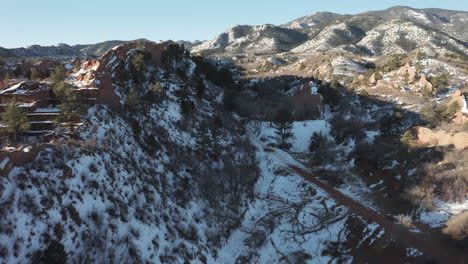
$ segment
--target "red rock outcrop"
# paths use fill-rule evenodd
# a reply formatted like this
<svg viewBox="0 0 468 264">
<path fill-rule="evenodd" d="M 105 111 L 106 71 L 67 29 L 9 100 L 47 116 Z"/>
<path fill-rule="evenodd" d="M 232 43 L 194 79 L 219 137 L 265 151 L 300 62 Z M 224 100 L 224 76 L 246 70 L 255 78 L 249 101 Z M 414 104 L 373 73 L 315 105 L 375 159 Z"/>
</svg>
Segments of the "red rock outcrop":
<svg viewBox="0 0 468 264">
<path fill-rule="evenodd" d="M 19 167 L 31 162 L 35 159 L 39 151 L 43 149 L 43 145 L 38 145 L 34 146 L 26 147 L 27 148 L 21 147 L 14 150 L 0 150 L 0 175 L 7 177 L 8 175 L 14 167 Z"/>
<path fill-rule="evenodd" d="M 421 127 L 414 127 L 413 132 L 415 133 L 420 144 L 426 145 L 439 146 L 448 146 L 452 145 L 459 150 L 463 150 L 468 148 L 468 133 L 463 132 L 457 133 L 442 131 L 432 130 L 427 128 Z"/>
<path fill-rule="evenodd" d="M 403 76 L 407 75 L 408 76 L 408 80 L 410 83 L 414 83 L 416 81 L 417 77 L 417 72 L 416 68 L 409 65 L 409 63 L 406 63 L 405 66 L 401 67 L 400 70 L 400 75 Z"/>
</svg>

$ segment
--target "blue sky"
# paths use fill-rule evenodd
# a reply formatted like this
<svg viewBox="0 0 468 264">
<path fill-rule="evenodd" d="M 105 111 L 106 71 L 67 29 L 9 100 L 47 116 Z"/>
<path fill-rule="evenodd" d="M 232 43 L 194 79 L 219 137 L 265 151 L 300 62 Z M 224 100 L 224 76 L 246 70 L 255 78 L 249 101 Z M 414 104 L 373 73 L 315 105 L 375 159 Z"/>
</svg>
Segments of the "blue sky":
<svg viewBox="0 0 468 264">
<path fill-rule="evenodd" d="M 352 14 L 370 10 L 379 10 L 398 5 L 404 5 L 419 8 L 426 8 L 433 7 L 468 11 L 468 0 L 409 0 L 405 1 L 395 0 L 338 0 L 234 0 L 230 1 L 216 0 L 104 0 L 0 0 L 0 7 L 1 19 L 3 27 L 0 36 L 0 46 L 8 48 L 26 46 L 33 44 L 48 45 L 55 45 L 59 43 L 76 44 L 84 44 L 116 39 L 126 40 L 140 38 L 146 38 L 154 41 L 171 39 L 176 40 L 206 40 L 237 24 L 281 24 L 305 15 L 320 11 L 328 11 L 345 14 Z"/>
</svg>

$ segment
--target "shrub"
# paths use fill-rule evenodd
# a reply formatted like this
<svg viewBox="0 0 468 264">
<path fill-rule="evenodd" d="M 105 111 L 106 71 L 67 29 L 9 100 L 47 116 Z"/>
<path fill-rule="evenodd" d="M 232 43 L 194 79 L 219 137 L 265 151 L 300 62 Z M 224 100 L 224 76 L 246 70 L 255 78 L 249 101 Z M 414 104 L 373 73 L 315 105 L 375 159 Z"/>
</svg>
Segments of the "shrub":
<svg viewBox="0 0 468 264">
<path fill-rule="evenodd" d="M 41 71 L 40 72 L 37 68 L 33 68 L 31 71 L 31 80 L 34 81 L 40 80 L 43 79 L 43 75 Z"/>
<path fill-rule="evenodd" d="M 413 222 L 410 217 L 409 217 L 405 215 L 399 215 L 398 218 L 397 217 L 399 223 L 408 228 L 413 229 L 417 227 L 413 224 Z"/>
<path fill-rule="evenodd" d="M 379 128 L 382 135 L 385 136 L 389 137 L 398 135 L 401 131 L 402 123 L 402 115 L 400 112 L 396 112 L 396 113 L 389 115 L 384 116 L 380 121 Z"/>
<path fill-rule="evenodd" d="M 416 138 L 416 136 L 410 131 L 405 131 L 403 135 L 400 138 L 400 142 L 403 147 L 408 149 L 414 146 Z"/>
<path fill-rule="evenodd" d="M 43 264 L 66 264 L 67 262 L 67 254 L 66 254 L 64 246 L 58 241 L 54 240 L 52 240 L 44 251 L 40 252 L 37 252 L 33 258 L 32 263 Z"/>
<path fill-rule="evenodd" d="M 63 66 L 62 65 L 58 65 L 50 75 L 50 77 L 51 81 L 55 84 L 62 82 L 65 80 L 65 70 Z"/>
<path fill-rule="evenodd" d="M 460 109 L 458 102 L 447 102 L 437 105 L 433 105 L 429 103 L 423 106 L 420 112 L 421 118 L 425 121 L 429 123 L 434 126 L 438 126 L 443 122 L 450 122 L 454 116 L 456 112 Z"/>
<path fill-rule="evenodd" d="M 329 104 L 338 104 L 341 99 L 342 95 L 341 94 L 336 88 L 336 86 L 334 89 L 332 84 L 324 84 L 319 87 L 318 92 L 324 99 L 324 103 Z"/>
<path fill-rule="evenodd" d="M 456 216 L 451 218 L 447 221 L 445 226 L 443 230 L 443 233 L 448 235 L 454 239 L 458 240 L 462 240 L 468 238 L 468 211 L 464 211 Z"/>
<path fill-rule="evenodd" d="M 320 164 L 322 164 L 333 160 L 334 154 L 333 147 L 333 143 L 328 139 L 326 135 L 324 135 L 321 133 L 314 132 L 312 136 L 310 146 L 309 144 L 309 149 L 313 155 L 312 154 L 313 161 L 317 162 Z"/>
<path fill-rule="evenodd" d="M 363 124 L 360 120 L 352 119 L 346 120 L 343 116 L 338 115 L 331 120 L 332 129 L 331 133 L 334 138 L 338 144 L 342 143 L 348 138 L 355 139 L 353 140 L 359 141 L 365 138 L 366 135 L 363 129 Z"/>
<path fill-rule="evenodd" d="M 429 81 L 433 86 L 435 89 L 440 90 L 441 90 L 448 87 L 449 83 L 449 77 L 450 77 L 448 73 L 444 73 L 437 76 L 431 77 L 429 77 Z"/>
<path fill-rule="evenodd" d="M 433 187 L 429 186 L 427 187 L 415 186 L 407 191 L 405 195 L 407 199 L 413 203 L 413 204 L 429 210 L 433 208 L 433 200 L 435 196 Z"/>
</svg>

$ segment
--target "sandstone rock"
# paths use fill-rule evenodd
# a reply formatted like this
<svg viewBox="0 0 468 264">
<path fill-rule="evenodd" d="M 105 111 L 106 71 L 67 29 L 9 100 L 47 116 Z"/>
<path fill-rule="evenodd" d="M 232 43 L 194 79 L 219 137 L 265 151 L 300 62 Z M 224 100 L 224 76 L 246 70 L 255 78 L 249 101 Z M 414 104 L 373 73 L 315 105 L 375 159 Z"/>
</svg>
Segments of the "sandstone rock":
<svg viewBox="0 0 468 264">
<path fill-rule="evenodd" d="M 358 76 L 358 80 L 362 81 L 365 77 L 363 76 L 365 75 L 361 74 Z"/>
<path fill-rule="evenodd" d="M 386 81 L 382 80 L 379 80 L 375 83 L 377 83 L 376 86 L 379 87 L 387 89 L 392 89 L 394 88 L 393 85 Z"/>
<path fill-rule="evenodd" d="M 452 145 L 459 150 L 463 150 L 468 148 L 468 133 L 463 132 L 457 133 L 452 133 L 444 131 L 437 131 L 422 127 L 416 127 L 412 129 L 415 133 L 420 144 L 427 145 L 425 144 L 436 146 L 448 146 Z"/>
<path fill-rule="evenodd" d="M 421 88 L 422 89 L 428 89 L 432 92 L 433 91 L 433 87 L 431 83 L 427 80 L 427 78 L 425 74 L 421 74 L 421 77 L 419 81 L 419 85 Z"/>
<path fill-rule="evenodd" d="M 458 125 L 465 125 L 463 124 L 468 123 L 468 117 L 466 116 L 465 115 L 462 111 L 460 111 L 456 113 L 453 119 L 453 122 Z"/>
<path fill-rule="evenodd" d="M 370 77 L 369 80 L 369 84 L 374 85 L 377 83 L 376 77 L 374 72 Z"/>
<path fill-rule="evenodd" d="M 409 63 L 406 63 L 405 66 L 401 67 L 400 70 L 400 75 L 403 76 L 408 75 L 408 80 L 410 83 L 414 83 L 416 81 L 417 77 L 417 72 L 416 68 L 409 65 Z"/>
</svg>

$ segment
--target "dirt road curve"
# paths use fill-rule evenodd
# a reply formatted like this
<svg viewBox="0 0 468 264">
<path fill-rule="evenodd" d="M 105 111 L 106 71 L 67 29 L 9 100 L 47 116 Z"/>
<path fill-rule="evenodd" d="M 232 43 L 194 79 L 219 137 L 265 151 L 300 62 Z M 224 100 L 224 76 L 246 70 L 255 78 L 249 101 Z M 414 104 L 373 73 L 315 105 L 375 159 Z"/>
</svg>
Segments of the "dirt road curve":
<svg viewBox="0 0 468 264">
<path fill-rule="evenodd" d="M 425 255 L 434 259 L 437 263 L 450 264 L 468 264 L 468 258 L 459 252 L 454 252 L 454 250 L 446 248 L 443 244 L 438 241 L 431 241 L 424 239 L 416 234 L 409 231 L 408 229 L 401 225 L 394 223 L 370 208 L 356 201 L 327 184 L 317 179 L 314 175 L 299 167 L 289 164 L 288 160 L 281 156 L 278 152 L 274 151 L 273 154 L 282 162 L 295 172 L 324 191 L 328 193 L 330 197 L 338 203 L 347 207 L 350 212 L 372 221 L 378 224 L 385 229 L 387 234 L 391 234 L 392 238 L 408 247 L 416 248 L 422 251 Z"/>
<path fill-rule="evenodd" d="M 409 247 L 417 248 L 429 256 L 441 263 L 457 263 L 461 264 L 466 263 L 464 257 L 455 255 L 449 250 L 444 249 L 444 247 L 435 241 L 427 241 L 406 229 L 406 228 L 398 224 L 393 223 L 386 218 L 375 211 L 357 202 L 330 186 L 318 180 L 310 173 L 298 167 L 291 165 L 287 165 L 293 170 L 307 180 L 313 183 L 326 192 L 337 202 L 347 207 L 349 211 L 357 215 L 359 215 L 378 224 L 385 229 L 387 233 L 391 235 L 396 240 Z"/>
</svg>

